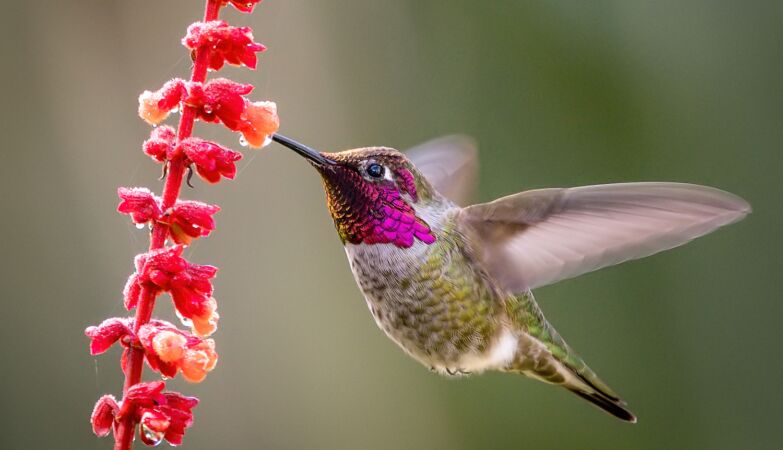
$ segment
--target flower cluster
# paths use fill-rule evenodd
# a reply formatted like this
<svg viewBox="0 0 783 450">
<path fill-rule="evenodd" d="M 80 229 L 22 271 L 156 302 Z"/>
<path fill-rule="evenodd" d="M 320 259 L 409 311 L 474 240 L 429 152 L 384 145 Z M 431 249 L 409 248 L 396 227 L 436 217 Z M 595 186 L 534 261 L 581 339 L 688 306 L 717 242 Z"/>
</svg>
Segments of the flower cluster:
<svg viewBox="0 0 783 450">
<path fill-rule="evenodd" d="M 111 395 L 103 395 L 95 405 L 92 416 L 93 432 L 99 436 L 114 435 L 116 449 L 130 449 L 137 424 L 141 441 L 147 445 L 155 445 L 165 440 L 174 445 L 181 444 L 186 430 L 193 422 L 192 410 L 199 400 L 166 390 L 164 381 L 140 382 L 144 363 L 153 371 L 168 379 L 180 375 L 188 382 L 201 382 L 216 365 L 218 358 L 213 340 L 207 337 L 216 331 L 219 317 L 212 282 L 218 270 L 214 266 L 192 263 L 183 256 L 186 247 L 195 239 L 207 236 L 215 229 L 214 215 L 220 210 L 219 206 L 178 198 L 186 172 L 189 185 L 191 170 L 210 183 L 234 178 L 237 172 L 236 163 L 243 156 L 239 152 L 191 135 L 195 120 L 220 124 L 241 134 L 240 143 L 254 147 L 264 147 L 280 124 L 274 102 L 252 101 L 248 97 L 254 86 L 220 78 L 206 80 L 208 70 L 219 70 L 226 64 L 256 68 L 258 53 L 266 50 L 262 44 L 255 42 L 250 27 L 235 27 L 217 18 L 221 9 L 230 4 L 239 12 L 250 13 L 261 0 L 207 0 L 205 19 L 190 26 L 181 42 L 191 53 L 194 63 L 190 80 L 172 79 L 156 91 L 146 91 L 139 96 L 139 116 L 155 127 L 143 146 L 144 153 L 162 166 L 166 180 L 160 197 L 145 187 L 118 188 L 118 212 L 125 214 L 140 228 L 150 228 L 149 250 L 135 257 L 135 272 L 130 275 L 123 291 L 125 309 L 136 312 L 134 317 L 114 317 L 86 329 L 91 355 L 103 354 L 115 343 L 123 347 L 121 365 L 125 378 L 125 388 L 120 401 Z M 177 315 L 189 331 L 182 330 L 172 323 L 153 318 L 152 312 L 156 299 L 165 292 L 172 299 Z M 160 124 L 176 111 L 182 111 L 178 128 Z"/>
<path fill-rule="evenodd" d="M 144 91 L 139 98 L 139 115 L 150 124 L 156 125 L 166 119 L 171 112 L 178 109 L 181 103 L 195 111 L 197 118 L 206 122 L 221 122 L 228 128 L 242 133 L 244 141 L 252 147 L 262 147 L 267 143 L 268 139 L 279 127 L 276 104 L 272 102 L 264 101 L 253 102 L 245 97 L 254 89 L 252 85 L 239 83 L 223 78 L 218 78 L 205 82 L 189 82 L 179 79 L 170 80 L 157 91 Z"/>
<path fill-rule="evenodd" d="M 118 424 L 125 417 L 129 417 L 140 424 L 140 437 L 143 443 L 150 446 L 154 446 L 165 440 L 172 445 L 181 445 L 186 428 L 190 427 L 193 421 L 192 409 L 199 403 L 197 398 L 184 396 L 176 392 L 164 392 L 165 384 L 162 380 L 145 383 L 139 383 L 128 389 L 122 402 L 118 403 L 112 395 L 103 395 L 95 405 L 91 418 L 94 433 L 98 436 L 105 436 L 113 431 L 116 437 L 118 430 Z"/>
</svg>

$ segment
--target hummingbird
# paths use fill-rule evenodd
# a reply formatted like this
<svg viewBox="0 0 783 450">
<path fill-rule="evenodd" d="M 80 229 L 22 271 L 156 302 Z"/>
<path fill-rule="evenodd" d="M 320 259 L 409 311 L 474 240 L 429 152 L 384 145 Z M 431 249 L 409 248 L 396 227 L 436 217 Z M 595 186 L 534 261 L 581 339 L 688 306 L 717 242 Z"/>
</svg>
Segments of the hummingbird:
<svg viewBox="0 0 783 450">
<path fill-rule="evenodd" d="M 637 419 L 622 399 L 598 377 L 547 321 L 532 294 L 533 289 L 619 263 L 673 248 L 745 217 L 751 209 L 748 203 L 736 195 L 714 188 L 685 183 L 647 182 L 529 190 L 484 203 L 464 206 L 477 173 L 476 148 L 469 138 L 456 136 L 437 139 L 405 153 L 386 147 L 367 147 L 332 153 L 320 152 L 277 133 L 271 139 L 304 157 L 322 177 L 327 205 L 357 283 L 378 326 L 409 355 L 433 371 L 452 377 L 491 370 L 519 374 L 564 388 L 623 421 L 635 423 Z"/>
</svg>

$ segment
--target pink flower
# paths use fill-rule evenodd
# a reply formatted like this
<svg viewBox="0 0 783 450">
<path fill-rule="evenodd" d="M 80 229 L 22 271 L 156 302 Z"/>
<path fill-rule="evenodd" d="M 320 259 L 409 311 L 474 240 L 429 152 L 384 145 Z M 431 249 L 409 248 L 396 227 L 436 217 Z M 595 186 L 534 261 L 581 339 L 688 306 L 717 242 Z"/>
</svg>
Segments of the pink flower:
<svg viewBox="0 0 783 450">
<path fill-rule="evenodd" d="M 251 13 L 256 5 L 263 0 L 222 0 L 222 5 L 226 5 L 230 2 L 235 8 L 241 12 L 247 13 Z"/>
<path fill-rule="evenodd" d="M 197 138 L 192 137 L 183 141 L 180 145 L 186 156 L 195 164 L 197 173 L 205 180 L 211 183 L 216 183 L 220 180 L 221 176 L 229 179 L 233 179 L 236 173 L 236 169 L 235 162 L 241 159 L 241 153 L 231 150 L 213 142 L 207 141 Z"/>
<path fill-rule="evenodd" d="M 165 83 L 161 89 L 155 92 L 145 91 L 139 96 L 139 116 L 152 125 L 157 125 L 168 117 L 170 111 L 177 107 L 182 99 L 187 93 L 185 81 L 178 79 L 173 79 Z"/>
<path fill-rule="evenodd" d="M 143 285 L 149 289 L 166 291 L 170 293 L 177 311 L 185 323 L 192 325 L 195 334 L 205 336 L 215 331 L 218 318 L 215 299 L 211 297 L 213 289 L 210 279 L 215 276 L 218 269 L 212 266 L 193 264 L 181 257 L 184 245 L 176 245 L 171 247 L 151 251 L 137 256 L 135 262 L 137 272 L 129 278 L 125 291 L 125 304 L 133 306 L 137 304 L 141 291 L 139 287 Z"/>
<path fill-rule="evenodd" d="M 172 127 L 164 125 L 157 127 L 152 130 L 150 138 L 143 143 L 143 152 L 148 155 L 156 161 L 161 162 L 171 159 L 176 139 L 176 132 Z"/>
<path fill-rule="evenodd" d="M 148 358 L 148 362 L 152 368 L 167 377 L 174 377 L 179 370 L 186 380 L 192 382 L 200 382 L 206 377 L 207 373 L 215 367 L 218 356 L 214 349 L 215 345 L 213 339 L 202 339 L 191 334 L 177 329 L 173 324 L 159 320 L 154 320 L 142 326 L 139 331 L 139 338 Z"/>
<path fill-rule="evenodd" d="M 187 34 L 182 41 L 183 45 L 194 51 L 204 48 L 209 49 L 209 67 L 214 70 L 218 70 L 222 68 L 225 62 L 238 66 L 242 65 L 255 69 L 257 61 L 256 53 L 266 50 L 262 44 L 253 42 L 252 30 L 248 27 L 234 27 L 223 21 L 217 20 L 208 22 L 198 22 L 189 26 Z"/>
</svg>

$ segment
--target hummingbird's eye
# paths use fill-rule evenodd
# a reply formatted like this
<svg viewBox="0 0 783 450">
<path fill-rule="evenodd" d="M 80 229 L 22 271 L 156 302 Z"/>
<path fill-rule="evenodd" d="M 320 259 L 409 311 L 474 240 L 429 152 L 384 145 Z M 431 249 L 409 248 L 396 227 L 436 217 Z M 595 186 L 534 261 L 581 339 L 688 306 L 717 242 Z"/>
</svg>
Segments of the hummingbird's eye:
<svg viewBox="0 0 783 450">
<path fill-rule="evenodd" d="M 366 171 L 369 176 L 373 178 L 382 178 L 385 172 L 385 168 L 381 165 L 377 163 L 373 163 L 367 166 Z"/>
</svg>

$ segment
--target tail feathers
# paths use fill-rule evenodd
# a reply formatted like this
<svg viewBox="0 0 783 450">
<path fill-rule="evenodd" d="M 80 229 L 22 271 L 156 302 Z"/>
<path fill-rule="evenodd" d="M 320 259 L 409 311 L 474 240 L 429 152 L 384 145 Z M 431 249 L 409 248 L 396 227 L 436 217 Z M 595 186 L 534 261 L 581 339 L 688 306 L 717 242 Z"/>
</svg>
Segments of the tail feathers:
<svg viewBox="0 0 783 450">
<path fill-rule="evenodd" d="M 621 420 L 631 423 L 636 423 L 637 419 L 635 415 L 625 407 L 624 402 L 618 398 L 609 396 L 599 391 L 590 391 L 576 387 L 568 387 L 569 390 L 584 399 L 590 402 L 594 405 Z"/>
</svg>

